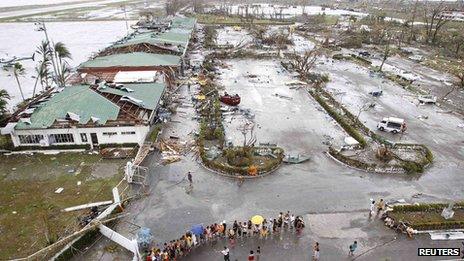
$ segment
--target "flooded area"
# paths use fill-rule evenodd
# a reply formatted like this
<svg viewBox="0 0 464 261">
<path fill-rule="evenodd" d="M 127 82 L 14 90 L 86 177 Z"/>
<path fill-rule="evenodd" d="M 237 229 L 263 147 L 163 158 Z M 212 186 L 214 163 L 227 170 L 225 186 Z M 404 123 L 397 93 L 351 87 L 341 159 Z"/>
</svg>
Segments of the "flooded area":
<svg viewBox="0 0 464 261">
<path fill-rule="evenodd" d="M 224 67 L 220 71 L 220 83 L 229 94 L 237 94 L 241 97 L 240 110 L 249 110 L 252 117 L 248 117 L 255 122 L 255 134 L 259 143 L 275 143 L 289 151 L 304 152 L 322 150 L 326 148 L 321 142 L 326 137 L 340 146 L 343 141 L 344 135 L 342 130 L 333 124 L 332 120 L 316 109 L 314 102 L 304 88 L 297 88 L 289 84 L 296 80 L 281 65 L 278 60 L 258 60 L 244 59 L 242 60 L 226 60 Z M 232 140 L 234 144 L 239 145 L 244 140 L 241 132 L 237 129 L 247 117 L 242 114 L 233 114 L 225 118 L 226 137 Z M 293 137 L 302 137 L 297 140 Z"/>
<path fill-rule="evenodd" d="M 50 38 L 55 42 L 62 42 L 68 47 L 72 57 L 70 61 L 70 66 L 74 67 L 87 60 L 90 56 L 123 36 L 127 33 L 125 22 L 121 21 L 108 21 L 106 22 L 52 22 L 46 24 Z M 6 59 L 10 59 L 14 57 L 31 57 L 37 49 L 37 47 L 45 37 L 43 32 L 36 31 L 36 26 L 32 23 L 0 23 L 0 31 L 4 32 L 0 36 L 0 57 Z M 25 70 L 25 74 L 19 78 L 22 85 L 25 96 L 29 98 L 32 94 L 36 75 L 35 67 L 37 63 L 29 59 L 21 62 Z M 2 70 L 0 73 L 0 81 L 2 85 L 10 94 L 12 98 L 9 102 L 10 106 L 13 106 L 22 100 L 16 81 L 11 72 Z"/>
<path fill-rule="evenodd" d="M 252 42 L 253 40 L 248 31 L 243 29 L 239 27 L 233 27 L 227 26 L 217 30 L 217 37 L 216 44 L 221 46 L 222 45 L 242 46 L 246 45 Z"/>
<path fill-rule="evenodd" d="M 306 14 L 311 15 L 321 14 L 332 15 L 345 15 L 364 16 L 368 14 L 352 11 L 339 9 L 335 9 L 327 8 L 319 6 L 302 6 L 298 5 L 292 6 L 287 5 L 271 4 L 266 4 L 261 4 L 251 5 L 247 8 L 245 5 L 232 5 L 229 7 L 231 11 L 229 13 L 237 15 L 244 15 L 247 11 L 251 14 L 253 14 L 267 18 L 271 18 L 275 16 L 279 17 L 288 18 L 294 17 L 298 15 Z"/>
</svg>

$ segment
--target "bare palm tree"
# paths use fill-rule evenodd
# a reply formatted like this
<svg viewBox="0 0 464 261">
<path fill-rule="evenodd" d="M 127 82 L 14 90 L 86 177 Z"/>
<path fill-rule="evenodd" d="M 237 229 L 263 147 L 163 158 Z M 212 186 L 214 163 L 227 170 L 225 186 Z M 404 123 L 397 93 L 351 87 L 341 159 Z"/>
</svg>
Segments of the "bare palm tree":
<svg viewBox="0 0 464 261">
<path fill-rule="evenodd" d="M 58 80 L 60 86 L 64 86 L 65 84 L 66 74 L 69 73 L 69 67 L 66 60 L 64 59 L 72 59 L 71 53 L 64 43 L 60 42 L 57 42 L 54 46 L 54 55 L 57 62 Z"/>
<path fill-rule="evenodd" d="M 25 101 L 25 98 L 23 93 L 21 84 L 19 80 L 19 77 L 24 75 L 25 74 L 25 70 L 21 63 L 17 62 L 16 62 L 13 67 L 13 73 L 19 88 L 23 101 Z"/>
</svg>

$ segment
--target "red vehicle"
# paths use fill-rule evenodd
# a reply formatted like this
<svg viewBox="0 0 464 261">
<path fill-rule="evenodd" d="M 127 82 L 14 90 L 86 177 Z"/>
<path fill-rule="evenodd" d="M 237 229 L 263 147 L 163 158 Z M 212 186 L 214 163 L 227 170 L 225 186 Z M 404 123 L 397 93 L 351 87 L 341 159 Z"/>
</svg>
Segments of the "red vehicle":
<svg viewBox="0 0 464 261">
<path fill-rule="evenodd" d="M 239 95 L 238 94 L 232 95 L 228 95 L 230 94 L 226 93 L 222 96 L 220 96 L 220 101 L 224 103 L 225 104 L 232 106 L 236 106 L 240 103 L 241 99 Z"/>
</svg>

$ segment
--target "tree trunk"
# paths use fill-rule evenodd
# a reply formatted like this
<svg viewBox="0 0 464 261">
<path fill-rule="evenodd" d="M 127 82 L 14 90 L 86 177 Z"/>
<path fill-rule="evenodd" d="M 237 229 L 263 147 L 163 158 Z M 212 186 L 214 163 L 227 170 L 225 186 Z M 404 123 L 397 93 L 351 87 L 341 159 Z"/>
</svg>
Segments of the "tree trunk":
<svg viewBox="0 0 464 261">
<path fill-rule="evenodd" d="M 442 100 L 443 100 L 457 88 L 453 86 L 441 99 Z"/>
<path fill-rule="evenodd" d="M 379 69 L 379 71 L 382 71 L 383 66 L 387 58 L 387 56 L 385 55 L 382 61 L 381 65 Z"/>
<path fill-rule="evenodd" d="M 18 75 L 15 71 L 14 74 L 16 81 L 18 85 L 18 87 L 20 91 L 20 93 L 22 97 L 23 101 L 25 101 L 25 99 L 22 89 L 18 76 Z"/>
<path fill-rule="evenodd" d="M 37 75 L 36 78 L 33 90 L 33 94 L 32 97 L 36 96 L 35 95 L 36 88 L 38 83 L 39 77 L 39 75 Z"/>
<path fill-rule="evenodd" d="M 464 43 L 460 42 L 458 44 L 457 42 L 455 53 L 456 58 L 459 58 L 459 53 L 461 46 L 461 45 Z"/>
</svg>

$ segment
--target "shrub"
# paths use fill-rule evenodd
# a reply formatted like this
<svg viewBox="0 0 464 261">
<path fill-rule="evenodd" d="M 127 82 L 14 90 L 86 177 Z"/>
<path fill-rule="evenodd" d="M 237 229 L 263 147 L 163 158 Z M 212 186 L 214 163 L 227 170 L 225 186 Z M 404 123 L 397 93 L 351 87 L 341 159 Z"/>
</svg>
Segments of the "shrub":
<svg viewBox="0 0 464 261">
<path fill-rule="evenodd" d="M 13 151 L 35 150 L 59 150 L 82 149 L 89 150 L 91 149 L 91 145 L 89 144 L 84 144 L 80 145 L 53 145 L 45 147 L 39 146 L 20 146 L 13 148 Z"/>
<path fill-rule="evenodd" d="M 111 148 L 133 148 L 138 146 L 138 143 L 111 143 L 107 144 L 100 144 L 99 147 L 100 149 Z"/>
<path fill-rule="evenodd" d="M 408 205 L 402 205 L 394 206 L 392 211 L 393 213 L 400 212 L 421 212 L 440 211 L 444 208 L 448 206 L 448 204 L 440 203 L 431 203 L 429 204 Z M 455 202 L 454 207 L 454 209 L 459 208 L 464 208 L 464 201 L 460 201 L 462 202 Z"/>
<path fill-rule="evenodd" d="M 362 134 L 361 134 L 350 124 L 346 122 L 338 112 L 337 112 L 322 99 L 321 96 L 316 93 L 311 91 L 310 93 L 327 112 L 332 118 L 334 118 L 347 133 L 360 143 L 360 146 L 364 148 L 367 144 L 367 143 Z"/>
</svg>

